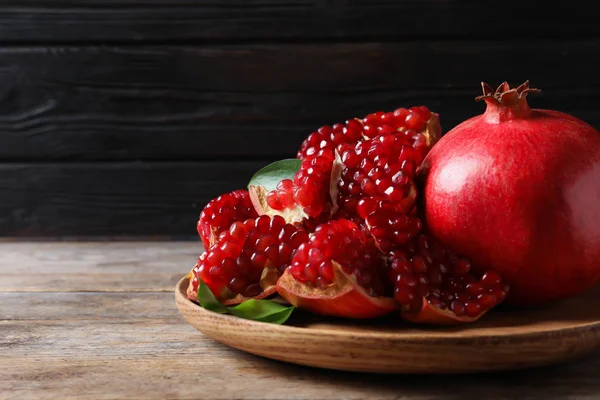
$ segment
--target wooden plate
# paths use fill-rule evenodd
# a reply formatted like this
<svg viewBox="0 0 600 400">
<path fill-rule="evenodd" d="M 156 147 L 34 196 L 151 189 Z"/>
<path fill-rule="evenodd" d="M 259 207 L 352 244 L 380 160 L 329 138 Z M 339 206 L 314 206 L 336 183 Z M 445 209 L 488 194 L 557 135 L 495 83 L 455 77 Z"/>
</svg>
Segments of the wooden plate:
<svg viewBox="0 0 600 400">
<path fill-rule="evenodd" d="M 185 294 L 188 283 L 186 276 L 176 286 L 176 304 L 186 321 L 202 333 L 229 346 L 260 356 L 297 364 L 341 370 L 386 373 L 458 373 L 514 369 L 560 363 L 591 353 L 600 347 L 600 289 L 546 308 L 523 310 L 494 310 L 477 322 L 457 327 L 422 327 L 405 323 L 395 316 L 375 321 L 354 321 L 320 317 L 296 311 L 284 326 L 251 321 L 207 311 L 188 299 Z"/>
</svg>

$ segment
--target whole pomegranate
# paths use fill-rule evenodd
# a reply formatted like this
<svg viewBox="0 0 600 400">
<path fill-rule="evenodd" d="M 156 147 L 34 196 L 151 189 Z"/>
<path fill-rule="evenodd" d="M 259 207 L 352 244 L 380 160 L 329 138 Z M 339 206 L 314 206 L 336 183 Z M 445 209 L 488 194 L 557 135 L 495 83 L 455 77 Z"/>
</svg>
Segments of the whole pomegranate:
<svg viewBox="0 0 600 400">
<path fill-rule="evenodd" d="M 526 100 L 526 94 L 539 91 L 529 88 L 528 81 L 514 89 L 505 82 L 495 91 L 483 82 L 483 95 L 476 99 L 486 101 L 487 108 L 484 113 L 463 122 L 444 135 L 428 154 L 419 173 L 419 184 L 422 190 L 422 212 L 428 234 L 457 253 L 470 259 L 476 267 L 497 271 L 512 288 L 506 303 L 523 306 L 538 305 L 578 294 L 595 286 L 600 280 L 600 133 L 590 125 L 568 114 L 550 110 L 530 109 Z"/>
</svg>

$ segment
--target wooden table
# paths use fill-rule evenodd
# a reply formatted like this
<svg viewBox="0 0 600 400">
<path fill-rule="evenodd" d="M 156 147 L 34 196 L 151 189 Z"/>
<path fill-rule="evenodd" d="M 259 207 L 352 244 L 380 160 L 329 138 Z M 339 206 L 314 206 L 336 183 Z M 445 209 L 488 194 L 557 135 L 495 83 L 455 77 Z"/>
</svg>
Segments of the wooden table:
<svg viewBox="0 0 600 400">
<path fill-rule="evenodd" d="M 155 242 L 79 243 L 65 242 L 47 243 L 2 242 L 0 246 L 0 399 L 88 398 L 99 399 L 193 398 L 210 399 L 474 399 L 596 399 L 600 394 L 600 355 L 569 364 L 526 371 L 466 376 L 380 376 L 313 369 L 267 360 L 225 347 L 205 337 L 184 322 L 174 304 L 174 285 L 192 266 L 201 248 L 197 242 Z"/>
</svg>

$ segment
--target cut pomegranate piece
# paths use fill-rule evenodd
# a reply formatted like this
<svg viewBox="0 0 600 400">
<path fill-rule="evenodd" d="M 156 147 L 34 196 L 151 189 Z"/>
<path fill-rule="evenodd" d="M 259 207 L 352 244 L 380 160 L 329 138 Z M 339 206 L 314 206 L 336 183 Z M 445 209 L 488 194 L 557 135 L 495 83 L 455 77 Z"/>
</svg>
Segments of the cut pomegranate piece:
<svg viewBox="0 0 600 400">
<path fill-rule="evenodd" d="M 340 176 L 338 202 L 340 206 L 340 215 L 353 216 L 357 214 L 364 220 L 378 247 L 385 253 L 399 246 L 405 245 L 411 238 L 420 233 L 421 223 L 419 218 L 406 215 L 413 209 L 417 194 L 414 178 L 422 155 L 410 145 L 409 138 L 402 135 L 387 135 L 361 141 L 353 146 L 344 144 L 340 146 L 342 162 L 344 166 Z"/>
<path fill-rule="evenodd" d="M 410 144 L 420 155 L 419 159 L 422 160 L 429 150 L 441 136 L 441 130 L 438 114 L 431 112 L 426 106 L 410 107 L 409 109 L 400 108 L 392 112 L 378 112 L 370 114 L 361 120 L 357 118 L 349 120 L 344 124 L 339 123 L 332 126 L 324 126 L 309 135 L 302 145 L 296 157 L 303 159 L 313 155 L 324 149 L 339 150 L 339 146 L 343 144 L 353 145 L 364 138 L 373 138 L 377 136 L 402 135 L 408 139 Z"/>
<path fill-rule="evenodd" d="M 261 215 L 280 215 L 289 223 L 301 223 L 309 219 L 319 222 L 327 220 L 337 209 L 337 184 L 341 170 L 341 163 L 332 150 L 326 149 L 303 159 L 300 167 L 292 179 L 285 179 L 279 182 L 275 190 L 269 191 L 261 186 L 249 186 L 250 196 L 256 210 Z"/>
<path fill-rule="evenodd" d="M 228 229 L 235 222 L 258 217 L 250 199 L 249 194 L 247 190 L 237 190 L 220 196 L 212 200 L 205 206 L 200 215 L 197 225 L 197 230 L 204 245 L 205 249 L 209 249 L 216 241 L 220 233 Z"/>
<path fill-rule="evenodd" d="M 197 266 L 193 269 L 195 278 L 190 282 L 191 287 L 187 294 L 197 294 L 199 278 L 205 283 L 217 298 L 226 305 L 238 304 L 249 298 L 263 298 L 276 293 L 275 284 L 281 273 L 291 262 L 293 256 L 300 245 L 308 240 L 308 234 L 304 229 L 290 224 L 286 224 L 283 218 L 279 216 L 270 217 L 266 216 L 261 216 L 255 219 L 249 219 L 243 222 L 239 221 L 233 223 L 229 230 L 222 232 L 214 245 L 199 257 Z"/>
<path fill-rule="evenodd" d="M 353 318 L 372 318 L 388 314 L 398 309 L 398 304 L 390 297 L 384 297 L 383 260 L 376 250 L 369 247 L 365 236 L 354 222 L 344 219 L 339 219 L 319 225 L 310 236 L 309 241 L 300 245 L 291 263 L 277 283 L 277 292 L 292 305 L 323 315 Z"/>
<path fill-rule="evenodd" d="M 402 317 L 413 322 L 446 325 L 456 324 L 475 321 L 506 298 L 509 288 L 496 272 L 486 272 L 478 280 L 471 271 L 471 265 L 468 260 L 455 256 L 423 233 L 404 250 L 395 250 L 390 253 L 388 260 L 389 279 L 395 284 L 394 298 L 401 305 Z"/>
</svg>

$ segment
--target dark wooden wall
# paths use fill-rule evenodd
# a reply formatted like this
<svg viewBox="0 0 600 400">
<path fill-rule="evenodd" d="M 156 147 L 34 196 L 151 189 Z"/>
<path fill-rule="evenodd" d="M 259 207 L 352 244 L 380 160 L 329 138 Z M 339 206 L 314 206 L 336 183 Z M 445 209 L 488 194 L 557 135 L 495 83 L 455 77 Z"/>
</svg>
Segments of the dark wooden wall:
<svg viewBox="0 0 600 400">
<path fill-rule="evenodd" d="M 0 236 L 195 236 L 195 220 L 204 203 L 220 193 L 244 186 L 254 171 L 272 160 L 294 156 L 299 143 L 312 129 L 382 109 L 423 104 L 440 113 L 443 129 L 448 130 L 465 118 L 482 112 L 483 105 L 473 101 L 483 80 L 495 85 L 506 79 L 513 85 L 527 80 L 544 91 L 529 101 L 533 107 L 558 109 L 573 114 L 600 128 L 600 27 L 597 14 L 583 1 L 540 2 L 425 0 L 0 0 Z"/>
</svg>

